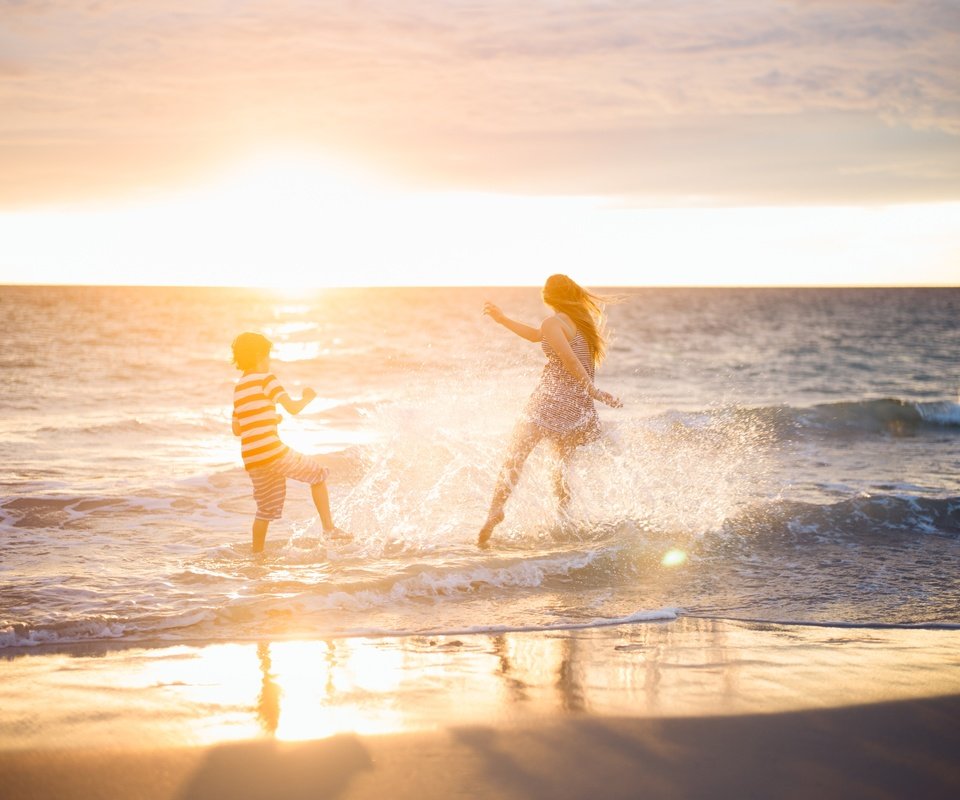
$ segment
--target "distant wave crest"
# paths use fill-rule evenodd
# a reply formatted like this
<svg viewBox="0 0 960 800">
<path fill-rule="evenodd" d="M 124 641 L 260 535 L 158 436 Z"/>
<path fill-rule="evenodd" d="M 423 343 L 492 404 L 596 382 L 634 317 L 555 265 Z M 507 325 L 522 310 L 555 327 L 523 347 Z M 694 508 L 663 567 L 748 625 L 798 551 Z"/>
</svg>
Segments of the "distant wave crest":
<svg viewBox="0 0 960 800">
<path fill-rule="evenodd" d="M 787 536 L 804 541 L 861 538 L 883 534 L 960 536 L 960 497 L 935 498 L 890 494 L 866 494 L 831 504 L 822 504 L 783 500 L 751 507 L 727 522 L 724 527 L 728 532 L 753 535 L 764 534 Z"/>
<path fill-rule="evenodd" d="M 923 402 L 889 398 L 819 404 L 808 407 L 780 406 L 726 407 L 706 412 L 679 414 L 672 412 L 668 415 L 671 422 L 679 421 L 693 427 L 700 427 L 703 413 L 713 416 L 733 415 L 740 419 L 751 419 L 785 436 L 821 435 L 853 437 L 867 435 L 914 436 L 929 432 L 960 434 L 960 404 L 948 401 Z"/>
<path fill-rule="evenodd" d="M 956 429 L 960 434 L 960 404 L 949 402 L 918 402 L 888 398 L 818 405 L 811 408 L 794 411 L 796 422 L 801 428 L 816 429 L 839 433 L 860 431 L 898 435 L 915 435 L 925 428 Z"/>
</svg>

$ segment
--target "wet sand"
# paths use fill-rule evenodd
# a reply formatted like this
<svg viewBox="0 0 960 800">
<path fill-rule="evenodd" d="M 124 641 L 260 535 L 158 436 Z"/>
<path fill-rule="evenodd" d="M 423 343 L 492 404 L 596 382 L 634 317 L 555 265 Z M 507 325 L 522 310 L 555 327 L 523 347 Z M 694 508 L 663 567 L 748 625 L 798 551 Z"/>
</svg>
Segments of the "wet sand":
<svg viewBox="0 0 960 800">
<path fill-rule="evenodd" d="M 806 628 L 682 619 L 675 622 L 549 632 L 112 648 L 97 646 L 7 656 L 0 664 L 0 771 L 4 798 L 318 798 L 488 797 L 492 798 L 659 797 L 960 797 L 960 630 Z"/>
</svg>

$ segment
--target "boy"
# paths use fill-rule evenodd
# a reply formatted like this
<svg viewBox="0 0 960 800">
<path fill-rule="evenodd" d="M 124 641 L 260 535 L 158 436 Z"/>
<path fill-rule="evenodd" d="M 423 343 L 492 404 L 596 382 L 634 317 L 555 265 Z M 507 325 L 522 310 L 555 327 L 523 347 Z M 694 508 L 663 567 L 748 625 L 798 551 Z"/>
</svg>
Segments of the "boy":
<svg viewBox="0 0 960 800">
<path fill-rule="evenodd" d="M 303 455 L 285 445 L 278 436 L 277 425 L 280 419 L 275 406 L 278 402 L 291 414 L 298 414 L 317 395 L 313 389 L 305 388 L 301 400 L 292 400 L 270 371 L 270 353 L 273 343 L 259 333 L 244 332 L 232 342 L 233 362 L 243 373 L 234 390 L 232 426 L 234 435 L 241 437 L 241 451 L 245 467 L 252 481 L 257 510 L 252 529 L 252 549 L 255 554 L 263 550 L 269 522 L 281 518 L 285 497 L 287 477 L 310 484 L 312 496 L 326 536 L 333 539 L 351 538 L 332 523 L 326 481 L 329 471 L 321 465 L 316 457 Z"/>
</svg>

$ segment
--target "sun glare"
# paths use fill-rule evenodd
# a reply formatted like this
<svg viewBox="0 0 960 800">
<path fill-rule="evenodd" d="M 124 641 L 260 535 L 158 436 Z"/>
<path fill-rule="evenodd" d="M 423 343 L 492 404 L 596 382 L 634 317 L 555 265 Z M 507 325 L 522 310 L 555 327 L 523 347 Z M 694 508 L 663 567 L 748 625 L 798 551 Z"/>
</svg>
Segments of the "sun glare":
<svg viewBox="0 0 960 800">
<path fill-rule="evenodd" d="M 664 567 L 674 567 L 679 566 L 685 563 L 687 559 L 686 553 L 682 550 L 674 548 L 667 551 L 664 555 L 661 562 Z"/>
<path fill-rule="evenodd" d="M 568 272 L 593 285 L 849 285 L 956 284 L 956 226 L 960 218 L 960 204 L 864 208 L 799 208 L 659 209 L 628 207 L 610 199 L 585 196 L 517 196 L 407 189 L 339 162 L 298 153 L 285 153 L 250 161 L 199 187 L 111 207 L 87 206 L 0 215 L 0 270 L 14 282 L 69 283 L 254 286 L 279 290 L 294 304 L 310 289 L 347 286 L 538 285 L 549 272 Z"/>
<path fill-rule="evenodd" d="M 526 198 L 475 193 L 412 191 L 328 162 L 291 155 L 255 160 L 203 189 L 169 200 L 151 210 L 153 222 L 180 235 L 152 254 L 155 264 L 184 265 L 178 276 L 186 281 L 213 268 L 217 273 L 215 283 L 266 287 L 282 291 L 294 302 L 308 288 L 377 285 L 516 284 L 519 264 L 531 274 L 530 284 L 539 282 L 542 260 L 556 258 L 558 247 L 572 266 L 589 262 L 596 253 L 582 226 L 594 202 L 584 198 Z M 148 223 L 127 225 L 132 232 Z"/>
</svg>

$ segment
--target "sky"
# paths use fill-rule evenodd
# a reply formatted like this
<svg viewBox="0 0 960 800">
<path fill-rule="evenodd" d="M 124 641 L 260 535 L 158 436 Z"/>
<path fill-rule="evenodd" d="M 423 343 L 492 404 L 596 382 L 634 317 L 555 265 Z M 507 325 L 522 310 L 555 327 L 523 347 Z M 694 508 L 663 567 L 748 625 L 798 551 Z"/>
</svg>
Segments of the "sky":
<svg viewBox="0 0 960 800">
<path fill-rule="evenodd" d="M 560 270 L 588 285 L 960 285 L 960 5 L 954 0 L 578 0 L 447 0 L 76 0 L 0 0 L 0 282 L 247 285 L 534 284 Z"/>
</svg>

